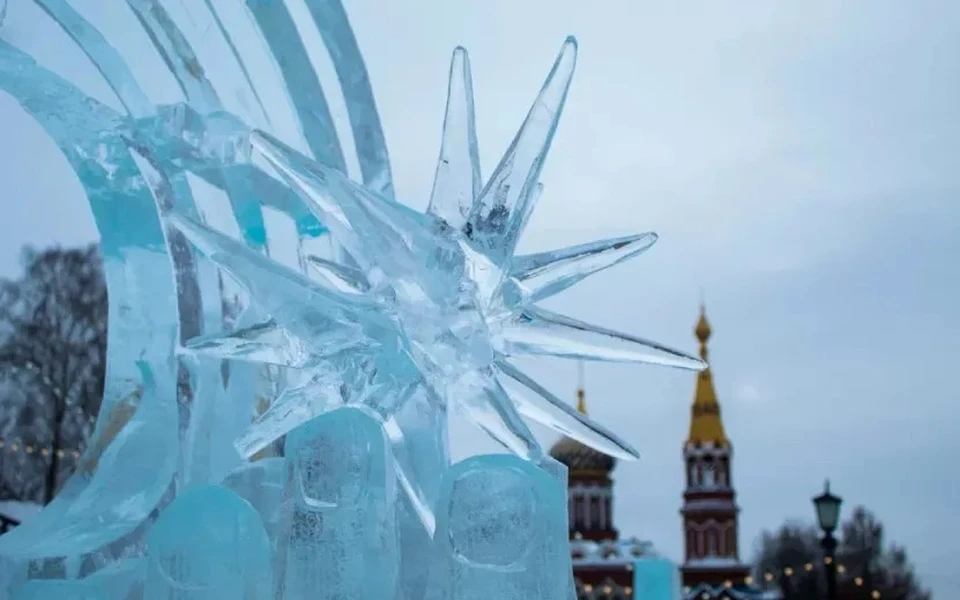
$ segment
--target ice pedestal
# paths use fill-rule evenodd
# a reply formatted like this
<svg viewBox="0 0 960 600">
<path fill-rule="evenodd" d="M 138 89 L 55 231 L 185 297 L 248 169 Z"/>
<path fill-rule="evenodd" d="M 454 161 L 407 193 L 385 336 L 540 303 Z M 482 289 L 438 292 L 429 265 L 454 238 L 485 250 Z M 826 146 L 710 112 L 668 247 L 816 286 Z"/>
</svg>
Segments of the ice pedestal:
<svg viewBox="0 0 960 600">
<path fill-rule="evenodd" d="M 571 566 L 568 543 L 567 498 L 562 476 L 551 474 L 534 464 L 509 455 L 486 455 L 471 458 L 456 464 L 444 474 L 437 514 L 437 528 L 431 557 L 431 578 L 427 596 L 431 600 L 526 600 L 530 598 L 569 599 Z"/>
<path fill-rule="evenodd" d="M 273 457 L 246 464 L 229 474 L 221 484 L 248 502 L 256 509 L 260 516 L 269 540 L 275 552 L 281 525 L 285 467 L 283 458 Z"/>
<path fill-rule="evenodd" d="M 396 511 L 396 478 L 389 442 L 377 416 L 363 407 L 341 407 L 308 422 L 289 435 L 285 445 L 286 470 L 283 533 L 280 539 L 277 566 L 281 598 L 392 600 L 397 592 L 399 562 Z"/>
<path fill-rule="evenodd" d="M 148 535 L 147 546 L 148 559 L 144 600 L 216 600 L 229 598 L 246 599 L 270 598 L 273 588 L 272 564 L 273 553 L 258 512 L 247 502 L 226 488 L 219 486 L 205 486 L 187 490 L 163 511 Z"/>
</svg>

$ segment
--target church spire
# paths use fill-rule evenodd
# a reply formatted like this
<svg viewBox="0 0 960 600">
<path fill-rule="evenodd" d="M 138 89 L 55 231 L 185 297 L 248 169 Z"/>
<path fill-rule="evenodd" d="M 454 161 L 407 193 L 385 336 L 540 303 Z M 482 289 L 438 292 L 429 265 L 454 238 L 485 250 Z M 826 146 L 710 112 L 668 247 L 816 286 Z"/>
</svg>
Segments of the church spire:
<svg viewBox="0 0 960 600">
<path fill-rule="evenodd" d="M 691 422 L 687 444 L 699 444 L 712 443 L 718 446 L 725 446 L 730 443 L 726 436 L 721 418 L 719 403 L 712 379 L 712 369 L 708 367 L 698 374 L 693 403 L 691 410 Z M 699 318 L 694 329 L 695 334 L 699 342 L 699 353 L 704 362 L 708 361 L 708 342 L 712 334 L 712 330 L 705 314 L 705 306 L 701 300 L 701 309 Z"/>
<path fill-rule="evenodd" d="M 578 361 L 578 377 L 577 400 L 577 410 L 582 414 L 586 415 L 587 413 L 585 398 L 584 369 L 583 361 Z"/>
</svg>

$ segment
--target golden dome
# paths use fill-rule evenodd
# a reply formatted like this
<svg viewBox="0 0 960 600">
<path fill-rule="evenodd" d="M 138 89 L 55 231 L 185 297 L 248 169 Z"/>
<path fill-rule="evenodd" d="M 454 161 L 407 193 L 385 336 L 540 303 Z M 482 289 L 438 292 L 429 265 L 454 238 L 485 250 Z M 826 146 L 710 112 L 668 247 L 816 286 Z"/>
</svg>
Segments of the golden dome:
<svg viewBox="0 0 960 600">
<path fill-rule="evenodd" d="M 705 314 L 705 310 L 701 306 L 701 313 L 694 330 L 696 336 L 701 344 L 705 344 L 710 338 L 712 331 Z"/>
<path fill-rule="evenodd" d="M 709 367 L 698 373 L 691 413 L 691 421 L 687 443 L 692 445 L 712 443 L 721 446 L 729 445 L 722 422 L 720 406 L 712 376 L 712 371 Z M 711 329 L 705 315 L 705 308 L 701 303 L 701 312 L 694 331 L 700 343 L 700 356 L 705 362 L 708 357 L 707 341 L 711 334 Z"/>
<path fill-rule="evenodd" d="M 615 459 L 576 440 L 564 437 L 551 447 L 550 454 L 553 458 L 565 465 L 571 474 L 579 473 L 609 474 L 617 464 Z M 582 385 L 577 392 L 578 399 L 577 410 L 583 414 L 587 414 L 584 391 Z"/>
<path fill-rule="evenodd" d="M 617 462 L 614 458 L 587 446 L 576 440 L 564 437 L 552 446 L 549 453 L 552 457 L 566 466 L 570 474 L 584 473 L 609 474 L 614 468 Z"/>
</svg>

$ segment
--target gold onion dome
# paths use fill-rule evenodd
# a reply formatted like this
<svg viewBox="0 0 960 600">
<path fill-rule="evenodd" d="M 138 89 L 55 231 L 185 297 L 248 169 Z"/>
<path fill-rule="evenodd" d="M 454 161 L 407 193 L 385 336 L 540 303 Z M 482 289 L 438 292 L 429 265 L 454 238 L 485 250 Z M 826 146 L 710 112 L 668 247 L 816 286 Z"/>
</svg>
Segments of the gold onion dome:
<svg viewBox="0 0 960 600">
<path fill-rule="evenodd" d="M 693 403 L 691 409 L 691 422 L 687 443 L 691 445 L 701 445 L 710 444 L 723 447 L 729 446 L 729 441 L 725 434 L 718 397 L 714 385 L 712 377 L 712 369 L 708 368 L 698 373 Z M 707 344 L 712 332 L 705 313 L 705 307 L 701 303 L 701 312 L 694 331 L 699 343 L 699 353 L 704 362 L 708 360 L 708 349 Z"/>
<path fill-rule="evenodd" d="M 587 446 L 576 440 L 564 436 L 550 448 L 550 455 L 555 459 L 565 465 L 571 474 L 575 473 L 608 474 L 613 470 L 616 464 L 616 459 Z M 586 414 L 585 397 L 582 387 L 578 392 L 578 409 L 581 413 Z"/>
<path fill-rule="evenodd" d="M 705 314 L 705 310 L 701 306 L 701 313 L 694 330 L 697 338 L 701 344 L 705 344 L 710 338 L 712 331 Z"/>
</svg>

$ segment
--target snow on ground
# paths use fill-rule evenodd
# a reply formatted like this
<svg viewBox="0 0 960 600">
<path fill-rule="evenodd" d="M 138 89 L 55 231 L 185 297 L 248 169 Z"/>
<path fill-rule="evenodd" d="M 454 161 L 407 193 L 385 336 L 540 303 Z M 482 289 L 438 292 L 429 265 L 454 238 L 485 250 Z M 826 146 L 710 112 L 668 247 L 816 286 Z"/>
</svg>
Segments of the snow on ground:
<svg viewBox="0 0 960 600">
<path fill-rule="evenodd" d="M 30 502 L 10 501 L 0 501 L 0 515 L 12 520 L 22 523 L 38 512 L 43 507 L 39 504 Z"/>
</svg>

